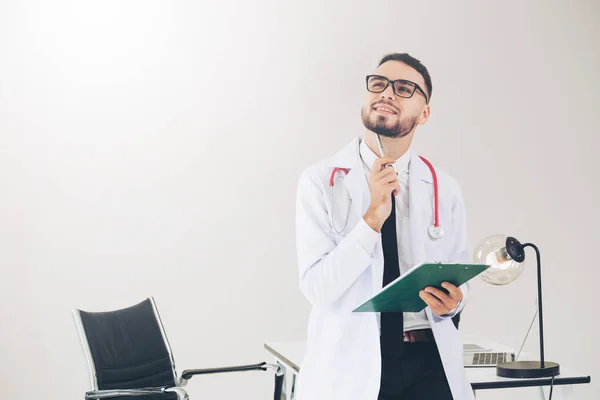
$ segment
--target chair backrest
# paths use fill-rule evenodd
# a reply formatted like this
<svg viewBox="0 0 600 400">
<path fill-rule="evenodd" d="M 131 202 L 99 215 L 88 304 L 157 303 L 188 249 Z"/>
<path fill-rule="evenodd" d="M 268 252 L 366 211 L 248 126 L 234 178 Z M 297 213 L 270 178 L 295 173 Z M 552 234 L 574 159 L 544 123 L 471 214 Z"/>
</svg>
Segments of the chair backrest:
<svg viewBox="0 0 600 400">
<path fill-rule="evenodd" d="M 153 298 L 151 297 L 131 307 L 118 310 L 101 312 L 89 312 L 76 309 L 73 312 L 80 339 L 88 365 L 92 390 L 127 389 L 150 387 L 173 387 L 177 385 L 177 377 L 174 362 L 169 344 Z"/>
</svg>

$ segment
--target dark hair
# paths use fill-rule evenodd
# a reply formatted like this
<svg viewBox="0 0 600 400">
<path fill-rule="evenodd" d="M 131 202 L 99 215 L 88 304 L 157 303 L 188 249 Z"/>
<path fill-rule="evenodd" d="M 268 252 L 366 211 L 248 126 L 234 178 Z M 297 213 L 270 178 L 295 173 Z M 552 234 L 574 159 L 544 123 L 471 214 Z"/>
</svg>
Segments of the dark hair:
<svg viewBox="0 0 600 400">
<path fill-rule="evenodd" d="M 407 53 L 391 53 L 384 56 L 380 61 L 378 65 L 379 66 L 388 61 L 399 61 L 411 67 L 421 74 L 424 80 L 428 94 L 428 98 L 431 99 L 432 89 L 432 85 L 431 78 L 427 69 L 419 60 L 411 56 Z"/>
</svg>

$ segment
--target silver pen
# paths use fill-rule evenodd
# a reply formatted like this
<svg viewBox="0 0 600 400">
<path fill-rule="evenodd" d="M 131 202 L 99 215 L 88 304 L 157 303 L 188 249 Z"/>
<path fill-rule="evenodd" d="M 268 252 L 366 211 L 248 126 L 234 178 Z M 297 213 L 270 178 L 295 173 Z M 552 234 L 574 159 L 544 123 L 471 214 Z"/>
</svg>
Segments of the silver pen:
<svg viewBox="0 0 600 400">
<path fill-rule="evenodd" d="M 379 147 L 380 155 L 380 157 L 385 157 L 385 153 L 383 147 L 381 139 L 379 134 L 376 134 L 377 139 Z"/>
<path fill-rule="evenodd" d="M 385 157 L 385 153 L 380 136 L 379 134 L 376 134 L 377 139 L 380 153 L 381 158 Z M 385 167 L 393 166 L 393 164 L 388 164 L 390 163 L 386 164 L 385 164 L 384 168 Z"/>
</svg>

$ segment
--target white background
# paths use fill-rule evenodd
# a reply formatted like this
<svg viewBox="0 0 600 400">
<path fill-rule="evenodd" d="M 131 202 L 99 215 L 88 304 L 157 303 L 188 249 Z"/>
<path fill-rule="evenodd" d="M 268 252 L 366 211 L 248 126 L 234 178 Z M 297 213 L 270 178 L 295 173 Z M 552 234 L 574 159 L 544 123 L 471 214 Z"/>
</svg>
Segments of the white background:
<svg viewBox="0 0 600 400">
<path fill-rule="evenodd" d="M 377 2 L 285 1 L 1 1 L 0 8 L 0 381 L 1 398 L 76 399 L 89 389 L 87 373 L 71 316 L 73 307 L 93 311 L 126 307 L 154 295 L 174 351 L 178 370 L 259 362 L 266 358 L 263 342 L 303 339 L 309 307 L 298 289 L 294 236 L 295 190 L 300 172 L 364 133 L 359 114 L 364 94 L 364 79 L 386 52 L 408 52 L 423 61 L 434 78 L 431 121 L 417 131 L 414 149 L 457 177 L 465 194 L 471 243 L 493 233 L 505 233 L 538 245 L 542 251 L 547 359 L 591 375 L 593 383 L 576 388 L 578 398 L 600 398 L 597 337 L 598 293 L 598 141 L 600 5 L 595 1 L 381 1 Z M 535 256 L 531 250 L 522 278 L 507 287 L 494 287 L 478 281 L 476 294 L 464 313 L 460 330 L 519 347 L 536 306 Z M 193 399 L 266 399 L 272 396 L 272 375 L 257 372 L 193 378 L 188 387 Z M 511 389 L 512 399 L 535 397 L 535 389 Z M 537 331 L 533 330 L 524 349 L 537 355 Z M 482 392 L 477 399 L 506 399 L 507 393 Z"/>
</svg>

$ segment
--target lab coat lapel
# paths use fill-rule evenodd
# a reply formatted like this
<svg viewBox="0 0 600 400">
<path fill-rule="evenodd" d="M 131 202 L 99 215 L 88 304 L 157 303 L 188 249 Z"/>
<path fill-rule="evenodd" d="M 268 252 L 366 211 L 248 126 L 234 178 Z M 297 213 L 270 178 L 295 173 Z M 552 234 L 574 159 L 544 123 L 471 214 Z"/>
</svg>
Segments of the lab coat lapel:
<svg viewBox="0 0 600 400">
<path fill-rule="evenodd" d="M 350 170 L 344 179 L 345 185 L 351 200 L 353 212 L 362 217 L 367 210 L 370 203 L 370 195 L 368 183 L 359 150 L 360 139 L 356 138 L 350 143 L 338 152 L 331 160 L 329 164 L 330 168 L 346 168 Z"/>
<path fill-rule="evenodd" d="M 409 169 L 409 192 L 410 234 L 412 258 L 414 266 L 426 261 L 425 243 L 425 239 L 429 225 L 432 223 L 433 192 L 432 183 L 433 182 L 431 172 L 427 166 L 418 155 L 412 154 Z"/>
<path fill-rule="evenodd" d="M 346 178 L 346 187 L 350 196 L 352 203 L 353 212 L 357 213 L 359 217 L 362 217 L 366 212 L 370 203 L 370 192 L 361 159 L 359 157 L 358 161 L 354 167 L 352 167 Z"/>
</svg>

